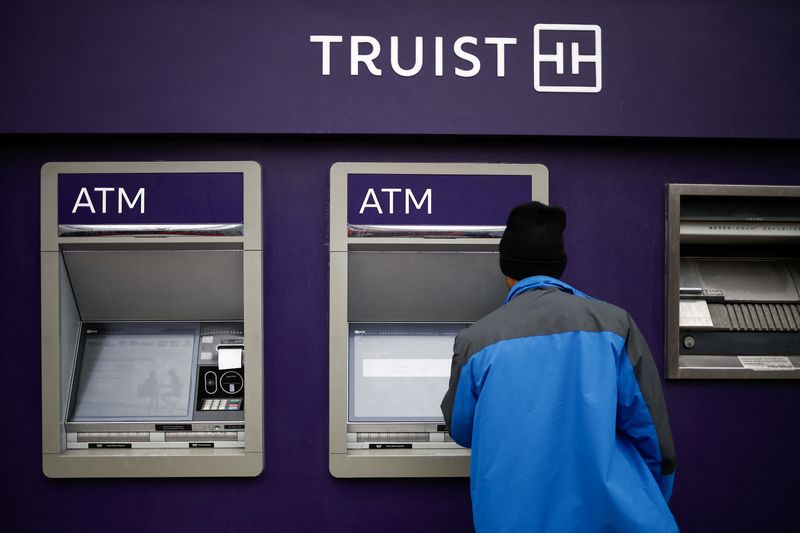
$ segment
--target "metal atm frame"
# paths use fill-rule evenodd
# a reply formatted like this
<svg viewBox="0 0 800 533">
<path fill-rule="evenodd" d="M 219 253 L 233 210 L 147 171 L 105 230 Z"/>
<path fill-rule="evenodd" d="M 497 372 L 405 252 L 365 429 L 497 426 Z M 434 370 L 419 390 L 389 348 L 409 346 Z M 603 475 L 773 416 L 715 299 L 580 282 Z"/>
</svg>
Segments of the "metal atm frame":
<svg viewBox="0 0 800 533">
<path fill-rule="evenodd" d="M 263 466 L 263 331 L 261 166 L 253 161 L 210 161 L 202 162 L 48 162 L 41 169 L 41 351 L 42 373 L 42 461 L 44 474 L 49 477 L 203 477 L 260 475 Z M 236 447 L 206 443 L 169 443 L 150 447 L 127 444 L 92 445 L 85 449 L 68 446 L 66 426 L 73 378 L 76 374 L 79 340 L 98 319 L 83 316 L 70 274 L 64 256 L 71 253 L 76 264 L 87 265 L 80 272 L 85 298 L 101 322 L 126 327 L 127 322 L 167 324 L 235 322 L 243 325 L 243 399 L 243 422 L 233 423 L 223 429 L 245 442 Z M 58 206 L 60 175 L 87 176 L 87 180 L 122 179 L 119 175 L 141 176 L 150 181 L 184 174 L 182 180 L 192 180 L 192 176 L 218 174 L 241 177 L 243 194 L 234 229 L 165 223 L 121 226 L 73 227 L 61 223 Z M 178 426 L 178 430 L 213 433 L 221 427 L 188 423 Z M 220 275 L 230 279 L 208 293 L 202 291 Z M 152 291 L 142 273 L 162 278 Z M 155 426 L 148 431 L 167 431 L 175 428 Z M 181 212 L 180 200 L 167 203 Z M 117 208 L 116 195 L 108 208 Z M 131 275 L 127 290 L 124 286 L 126 275 Z M 214 313 L 231 315 L 215 319 Z M 195 349 L 207 341 L 196 340 Z M 105 214 L 106 197 L 104 192 L 102 208 Z M 115 283 L 124 288 L 115 293 Z M 199 362 L 208 352 L 196 356 Z"/>
<path fill-rule="evenodd" d="M 665 372 L 667 379 L 724 379 L 729 380 L 800 379 L 800 186 L 782 186 L 694 184 L 667 184 L 666 197 L 666 350 Z"/>
<path fill-rule="evenodd" d="M 479 311 L 485 314 L 501 303 L 506 291 L 496 258 L 498 244 L 504 230 L 505 216 L 515 204 L 533 199 L 548 203 L 548 169 L 540 164 L 440 163 L 360 163 L 338 162 L 330 170 L 330 196 L 329 431 L 329 471 L 336 478 L 393 477 L 464 477 L 469 475 L 470 450 L 455 446 L 441 422 L 414 422 L 386 423 L 378 421 L 351 421 L 348 413 L 350 336 L 360 334 L 361 320 L 351 316 L 352 306 L 361 309 L 354 314 L 364 314 L 363 309 L 372 305 L 350 302 L 351 291 L 360 291 L 386 274 L 384 268 L 401 268 L 392 264 L 392 258 L 383 258 L 368 264 L 351 259 L 351 254 L 411 253 L 432 256 L 442 252 L 455 252 L 483 256 L 472 258 L 476 273 L 469 275 L 488 283 L 475 283 L 475 290 L 483 297 L 491 292 L 490 307 Z M 503 205 L 502 221 L 499 226 L 375 226 L 351 224 L 348 212 L 348 178 L 353 175 L 368 180 L 371 174 L 412 179 L 423 179 L 452 176 L 488 178 L 491 188 L 503 189 L 502 177 L 529 177 L 525 184 L 526 195 L 511 205 Z M 465 320 L 436 318 L 436 307 L 447 303 L 427 303 L 419 308 L 417 318 L 396 321 L 403 327 L 424 327 L 430 323 L 443 325 L 443 329 L 479 319 L 482 315 Z M 403 268 L 440 268 L 457 269 L 464 264 L 454 253 L 444 259 L 402 259 Z M 400 430 L 410 438 L 419 438 L 423 443 L 385 444 L 361 444 L 364 448 L 356 449 L 360 441 L 347 442 L 354 436 L 385 435 L 391 440 Z M 457 190 L 454 196 L 460 204 L 484 205 L 481 197 L 470 196 Z M 376 314 L 386 314 L 393 304 L 375 299 Z M 393 287 L 391 296 L 408 304 L 401 288 Z M 350 272 L 360 272 L 371 280 L 349 280 Z M 497 276 L 497 287 L 493 286 L 487 275 Z M 420 284 L 430 283 L 420 271 Z M 451 448 L 443 448 L 435 442 L 452 444 Z M 388 322 L 369 319 L 370 323 Z M 464 299 L 476 297 L 459 296 Z"/>
</svg>

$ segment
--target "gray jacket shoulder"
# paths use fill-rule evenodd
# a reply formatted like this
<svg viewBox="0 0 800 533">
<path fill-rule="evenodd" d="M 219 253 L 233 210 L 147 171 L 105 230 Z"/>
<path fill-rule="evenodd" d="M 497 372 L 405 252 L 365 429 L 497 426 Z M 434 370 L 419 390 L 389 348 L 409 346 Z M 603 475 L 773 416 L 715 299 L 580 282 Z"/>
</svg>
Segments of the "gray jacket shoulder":
<svg viewBox="0 0 800 533">
<path fill-rule="evenodd" d="M 624 310 L 612 304 L 598 300 L 585 298 L 567 293 L 555 288 L 530 290 L 519 295 L 460 333 L 455 339 L 455 353 L 470 356 L 491 345 L 504 340 L 542 335 L 556 334 L 573 331 L 612 332 L 626 339 L 633 323 L 630 315 Z"/>
</svg>

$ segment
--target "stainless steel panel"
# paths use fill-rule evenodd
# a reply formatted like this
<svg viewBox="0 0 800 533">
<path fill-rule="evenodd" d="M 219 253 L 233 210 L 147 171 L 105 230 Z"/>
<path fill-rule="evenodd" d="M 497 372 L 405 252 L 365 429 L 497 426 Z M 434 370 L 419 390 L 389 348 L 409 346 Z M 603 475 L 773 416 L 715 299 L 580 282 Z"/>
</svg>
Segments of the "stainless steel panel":
<svg viewBox="0 0 800 533">
<path fill-rule="evenodd" d="M 356 442 L 430 442 L 430 433 L 400 432 L 365 432 L 365 433 L 356 433 Z"/>
<path fill-rule="evenodd" d="M 744 367 L 736 356 L 741 349 L 742 355 L 759 357 L 782 356 L 786 352 L 786 342 L 794 343 L 800 322 L 800 261 L 785 258 L 798 243 L 800 187 L 668 184 L 667 189 L 667 313 L 666 372 L 668 378 L 689 379 L 800 379 L 800 372 L 776 368 Z M 713 326 L 679 327 L 679 306 L 682 299 L 706 299 Z M 698 355 L 682 354 L 693 348 Z M 685 344 L 690 333 L 692 346 Z M 701 334 L 704 348 L 699 350 Z M 795 356 L 789 356 L 796 368 Z"/>
<path fill-rule="evenodd" d="M 697 261 L 695 260 L 681 258 L 680 261 L 680 289 L 702 289 L 703 286 L 697 266 Z"/>
<path fill-rule="evenodd" d="M 715 329 L 738 331 L 800 331 L 800 304 L 770 304 L 752 303 L 750 304 L 710 304 L 709 309 Z"/>
<path fill-rule="evenodd" d="M 58 252 L 44 251 L 40 254 L 41 268 L 41 376 L 42 381 L 41 392 L 42 414 L 42 454 L 58 454 L 66 448 L 66 438 L 64 430 L 64 412 L 61 408 L 62 394 L 67 394 L 62 389 L 60 351 L 60 300 L 59 295 L 61 288 L 59 277 L 61 262 Z"/>
<path fill-rule="evenodd" d="M 187 477 L 256 476 L 263 470 L 263 384 L 261 179 L 260 166 L 254 162 L 231 161 L 201 162 L 96 162 L 48 163 L 42 167 L 41 177 L 42 441 L 42 466 L 47 477 Z M 81 279 L 72 279 L 81 313 L 85 303 L 91 312 L 82 317 L 86 320 L 113 320 L 122 308 L 125 320 L 211 320 L 244 320 L 248 350 L 244 353 L 247 369 L 247 441 L 244 449 L 222 449 L 243 444 L 243 432 L 237 432 L 238 442 L 218 442 L 214 449 L 189 449 L 187 443 L 135 442 L 132 449 L 74 449 L 76 442 L 67 447 L 63 415 L 59 413 L 61 392 L 66 386 L 60 378 L 62 365 L 65 369 L 71 362 L 59 359 L 69 344 L 69 333 L 59 328 L 65 323 L 60 311 L 63 305 L 69 306 L 72 293 L 59 278 L 61 252 L 86 251 L 110 253 L 99 263 L 75 270 L 71 268 L 85 259 L 65 254 L 65 265 L 72 257 L 76 264 L 67 264 L 67 273 Z M 59 173 L 116 173 L 122 172 L 242 172 L 244 176 L 244 236 L 159 235 L 59 237 L 57 217 L 57 183 Z M 161 258 L 158 254 L 188 253 L 201 254 L 227 247 L 226 254 L 211 258 L 202 267 L 183 257 Z M 192 424 L 197 430 L 211 430 L 214 421 Z M 86 426 L 87 431 L 113 431 L 119 427 Z M 123 277 L 132 283 L 126 288 L 117 286 Z M 120 265 L 116 273 L 105 268 Z M 143 431 L 148 428 L 130 428 L 125 431 Z"/>
<path fill-rule="evenodd" d="M 699 260 L 697 264 L 704 288 L 724 290 L 726 302 L 736 301 L 747 302 L 800 302 L 800 296 L 793 280 L 787 263 L 780 261 L 751 261 L 741 260 L 719 261 L 711 261 Z"/>
<path fill-rule="evenodd" d="M 252 471 L 250 475 L 259 475 L 263 469 L 264 433 L 263 407 L 264 403 L 264 376 L 263 372 L 264 358 L 263 312 L 264 306 L 262 284 L 263 279 L 262 254 L 261 249 L 253 250 L 247 249 L 244 253 L 244 285 L 247 289 L 243 296 L 244 316 L 244 341 L 246 348 L 243 355 L 245 368 L 245 422 L 247 433 L 245 451 L 258 457 L 259 462 L 257 468 Z M 260 246 L 260 239 L 256 242 Z M 258 219 L 260 222 L 260 210 Z"/>
<path fill-rule="evenodd" d="M 777 223 L 773 222 L 752 222 L 748 221 L 718 222 L 701 222 L 689 221 L 680 223 L 680 234 L 682 243 L 728 244 L 779 242 L 791 238 L 797 239 L 800 235 L 800 223 L 792 222 Z"/>
<path fill-rule="evenodd" d="M 59 257 L 59 337 L 60 381 L 60 414 L 62 424 L 65 419 L 69 391 L 74 369 L 81 324 L 81 319 L 72 288 L 66 270 L 63 257 Z"/>
<path fill-rule="evenodd" d="M 243 320 L 242 252 L 233 250 L 77 250 L 63 252 L 64 258 L 78 304 L 84 321 L 147 320 L 176 320 L 191 321 L 214 320 Z"/>
<path fill-rule="evenodd" d="M 150 442 L 150 432 L 77 432 L 77 442 L 81 443 L 98 442 Z"/>
<path fill-rule="evenodd" d="M 348 319 L 353 322 L 403 321 L 410 322 L 473 322 L 500 306 L 508 290 L 498 264 L 498 254 L 489 252 L 348 252 Z"/>
<path fill-rule="evenodd" d="M 348 450 L 349 453 L 329 453 L 329 470 L 334 477 L 341 478 L 436 477 L 464 477 L 469 476 L 470 450 L 461 448 L 449 448 L 445 449 L 379 450 Z"/>
<path fill-rule="evenodd" d="M 364 225 L 348 224 L 348 237 L 354 238 L 375 237 L 398 237 L 421 238 L 501 238 L 506 226 L 438 226 L 380 225 Z"/>
<path fill-rule="evenodd" d="M 238 441 L 238 436 L 236 431 L 195 431 L 193 432 L 186 431 L 182 432 L 165 432 L 165 442 L 188 442 L 211 441 Z"/>
<path fill-rule="evenodd" d="M 157 235 L 161 236 L 170 235 L 215 236 L 243 236 L 243 224 L 119 224 L 115 225 L 109 224 L 90 225 L 72 224 L 60 224 L 58 228 L 61 237 L 114 236 L 139 235 Z"/>
</svg>

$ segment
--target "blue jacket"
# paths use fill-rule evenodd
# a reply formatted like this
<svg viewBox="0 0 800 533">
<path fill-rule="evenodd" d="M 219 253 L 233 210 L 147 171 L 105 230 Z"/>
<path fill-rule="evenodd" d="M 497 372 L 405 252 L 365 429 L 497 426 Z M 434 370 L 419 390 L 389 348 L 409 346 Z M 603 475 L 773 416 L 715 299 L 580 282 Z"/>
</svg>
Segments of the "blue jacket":
<svg viewBox="0 0 800 533">
<path fill-rule="evenodd" d="M 450 387 L 441 406 L 453 440 L 471 449 L 471 486 L 474 522 L 477 532 L 590 532 L 594 531 L 647 532 L 672 532 L 678 529 L 667 503 L 671 493 L 675 466 L 675 454 L 658 372 L 644 338 L 625 310 L 589 297 L 558 279 L 536 276 L 519 281 L 509 293 L 503 306 L 459 334 L 455 342 Z"/>
</svg>

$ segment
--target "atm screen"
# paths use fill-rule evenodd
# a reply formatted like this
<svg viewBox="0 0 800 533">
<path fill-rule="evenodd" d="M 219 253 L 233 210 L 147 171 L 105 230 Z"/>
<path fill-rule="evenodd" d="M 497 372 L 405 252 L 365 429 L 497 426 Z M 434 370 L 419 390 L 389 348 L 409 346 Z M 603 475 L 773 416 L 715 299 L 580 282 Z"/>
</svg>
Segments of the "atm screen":
<svg viewBox="0 0 800 533">
<path fill-rule="evenodd" d="M 107 324 L 94 327 L 88 325 L 84 330 L 71 421 L 115 421 L 188 420 L 192 418 L 194 392 L 196 384 L 196 361 L 198 330 L 196 326 L 170 326 L 112 325 Z"/>
<path fill-rule="evenodd" d="M 437 423 L 443 421 L 440 404 L 449 384 L 454 339 L 457 333 L 468 325 L 464 323 L 433 324 L 429 323 L 404 324 L 392 323 L 350 323 L 349 340 L 348 422 L 420 422 Z"/>
</svg>

